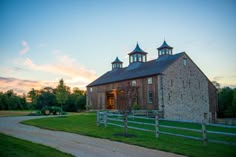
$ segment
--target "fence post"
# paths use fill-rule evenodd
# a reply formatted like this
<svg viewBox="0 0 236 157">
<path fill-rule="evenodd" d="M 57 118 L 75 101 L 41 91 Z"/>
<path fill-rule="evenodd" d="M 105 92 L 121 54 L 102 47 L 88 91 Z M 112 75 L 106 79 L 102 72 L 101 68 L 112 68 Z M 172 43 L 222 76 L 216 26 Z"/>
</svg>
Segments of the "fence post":
<svg viewBox="0 0 236 157">
<path fill-rule="evenodd" d="M 97 110 L 97 126 L 100 126 L 100 112 L 101 111 Z"/>
<path fill-rule="evenodd" d="M 158 112 L 155 117 L 155 128 L 156 132 L 155 133 L 157 139 L 159 136 L 159 125 L 158 116 Z"/>
<path fill-rule="evenodd" d="M 104 114 L 104 124 L 106 128 L 107 126 L 107 111 L 105 111 Z"/>
<path fill-rule="evenodd" d="M 206 129 L 206 125 L 204 119 L 202 122 L 202 136 L 203 144 L 205 145 L 207 141 L 207 137 L 206 132 L 207 134 Z"/>
<path fill-rule="evenodd" d="M 132 117 L 134 121 L 135 110 L 132 110 L 132 116 L 134 117 Z"/>
<path fill-rule="evenodd" d="M 128 127 L 127 118 L 127 114 L 125 110 L 124 117 L 124 131 L 126 135 L 128 132 Z"/>
</svg>

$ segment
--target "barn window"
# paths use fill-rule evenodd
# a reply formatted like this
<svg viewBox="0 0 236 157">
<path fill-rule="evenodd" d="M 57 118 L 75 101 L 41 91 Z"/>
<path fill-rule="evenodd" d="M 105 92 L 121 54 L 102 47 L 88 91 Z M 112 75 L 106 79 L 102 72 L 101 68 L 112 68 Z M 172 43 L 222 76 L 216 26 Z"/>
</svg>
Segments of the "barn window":
<svg viewBox="0 0 236 157">
<path fill-rule="evenodd" d="M 183 62 L 184 66 L 188 65 L 187 64 L 187 59 L 185 58 L 184 57 Z"/>
<path fill-rule="evenodd" d="M 92 94 L 93 89 L 91 86 L 90 91 Z"/>
<path fill-rule="evenodd" d="M 152 84 L 152 77 L 151 77 L 149 78 L 148 79 L 148 84 Z"/>
<path fill-rule="evenodd" d="M 152 103 L 153 101 L 153 93 L 152 92 L 148 92 L 148 103 Z"/>
<path fill-rule="evenodd" d="M 131 83 L 132 86 L 136 86 L 136 80 L 133 80 Z"/>
</svg>

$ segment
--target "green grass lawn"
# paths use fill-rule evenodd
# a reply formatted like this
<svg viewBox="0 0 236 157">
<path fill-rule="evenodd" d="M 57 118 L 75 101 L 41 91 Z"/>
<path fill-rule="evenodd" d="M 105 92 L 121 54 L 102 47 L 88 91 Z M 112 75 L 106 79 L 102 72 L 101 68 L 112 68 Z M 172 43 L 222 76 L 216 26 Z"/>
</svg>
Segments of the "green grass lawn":
<svg viewBox="0 0 236 157">
<path fill-rule="evenodd" d="M 72 155 L 64 153 L 52 148 L 38 144 L 37 144 L 23 140 L 6 135 L 0 133 L 0 156 L 5 157 L 48 157 L 46 156 L 51 157 L 73 157 Z"/>
<path fill-rule="evenodd" d="M 162 131 L 170 133 L 178 134 L 202 138 L 202 132 L 201 134 L 202 128 L 201 124 L 197 123 L 179 122 L 163 120 L 160 120 L 159 122 L 160 126 L 164 125 L 165 126 L 172 126 L 176 127 L 185 128 L 195 129 L 200 131 L 200 133 L 198 132 L 189 131 L 185 130 L 181 130 L 177 129 L 160 127 L 159 130 Z M 131 123 L 133 121 L 137 122 L 141 122 L 155 124 L 155 120 L 135 118 L 130 117 L 128 120 L 131 121 L 129 124 L 129 126 L 137 127 L 146 129 L 150 130 L 155 131 L 155 127 L 153 126 L 148 125 L 136 124 Z M 236 143 L 236 136 L 232 137 L 233 136 L 228 136 L 216 134 L 213 134 L 207 133 L 207 137 L 208 139 L 224 141 L 228 142 L 232 142 Z M 227 128 L 215 126 L 209 126 L 207 125 L 206 127 L 208 131 L 226 132 L 229 133 L 236 133 L 236 128 Z M 112 121 L 112 123 L 123 125 L 123 122 Z M 114 117 L 110 116 L 109 117 L 118 119 L 122 120 L 124 118 L 115 116 Z"/>
<path fill-rule="evenodd" d="M 96 125 L 96 117 L 95 113 L 81 113 L 80 115 L 74 116 L 60 117 L 39 119 L 31 120 L 23 122 L 25 124 L 32 125 L 53 130 L 59 130 L 63 131 L 76 133 L 84 135 L 96 137 L 100 138 L 104 138 L 112 140 L 141 146 L 175 153 L 177 154 L 181 154 L 189 156 L 198 157 L 203 157 L 207 156 L 212 157 L 212 156 L 217 157 L 231 157 L 236 156 L 236 146 L 219 144 L 209 143 L 205 146 L 203 145 L 201 141 L 197 141 L 189 139 L 161 134 L 159 138 L 156 140 L 154 133 L 150 133 L 146 132 L 129 129 L 129 133 L 137 136 L 133 137 L 124 137 L 115 135 L 123 132 L 123 129 L 119 127 L 114 127 L 110 125 L 106 128 L 102 126 L 98 127 Z M 180 124 L 166 121 L 165 122 L 161 122 L 162 124 L 167 123 L 172 123 L 177 126 L 183 125 L 191 128 L 199 127 L 194 124 L 190 124 L 184 123 Z M 236 132 L 236 129 L 226 129 L 230 132 Z M 216 130 L 220 128 L 218 128 L 212 128 Z"/>
</svg>

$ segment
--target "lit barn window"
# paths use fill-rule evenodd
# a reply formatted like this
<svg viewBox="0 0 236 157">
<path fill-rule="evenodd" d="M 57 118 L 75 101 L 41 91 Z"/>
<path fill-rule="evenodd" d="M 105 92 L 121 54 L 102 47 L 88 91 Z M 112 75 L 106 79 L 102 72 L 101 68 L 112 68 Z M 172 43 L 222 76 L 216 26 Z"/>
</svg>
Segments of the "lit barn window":
<svg viewBox="0 0 236 157">
<path fill-rule="evenodd" d="M 136 86 L 136 80 L 133 80 L 131 83 L 132 86 Z"/>
<path fill-rule="evenodd" d="M 90 92 L 94 91 L 93 90 L 92 86 L 90 89 Z"/>
</svg>

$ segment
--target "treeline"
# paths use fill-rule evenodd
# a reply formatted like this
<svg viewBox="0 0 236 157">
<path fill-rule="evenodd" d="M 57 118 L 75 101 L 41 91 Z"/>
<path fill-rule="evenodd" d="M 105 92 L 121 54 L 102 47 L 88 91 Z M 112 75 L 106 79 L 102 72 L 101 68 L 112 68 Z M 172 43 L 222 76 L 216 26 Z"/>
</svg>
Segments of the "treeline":
<svg viewBox="0 0 236 157">
<path fill-rule="evenodd" d="M 225 88 L 218 88 L 218 102 L 219 108 L 218 117 L 224 118 L 222 117 L 229 118 L 236 117 L 236 88 L 233 89 L 228 87 L 223 87 Z"/>
<path fill-rule="evenodd" d="M 2 91 L 0 94 L 0 110 L 23 110 L 27 109 L 36 110 L 41 110 L 46 107 L 55 106 L 62 107 L 63 111 L 76 112 L 81 110 L 85 110 L 86 102 L 86 92 L 83 90 L 78 89 L 80 88 L 73 88 L 71 91 L 70 87 L 66 86 L 64 83 L 63 79 L 61 79 L 57 87 L 55 88 L 50 87 L 46 87 L 40 90 L 35 90 L 33 87 L 32 90 L 27 93 L 27 97 L 25 94 L 23 96 L 19 96 L 11 90 L 8 91 L 4 93 Z"/>
<path fill-rule="evenodd" d="M 21 96 L 17 96 L 17 94 L 12 91 L 14 90 L 8 90 L 8 91 L 4 93 L 2 92 L 0 92 L 0 110 L 22 110 L 29 109 L 29 105 L 26 101 L 26 97 L 25 93 L 24 95 L 20 97 Z"/>
</svg>

